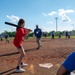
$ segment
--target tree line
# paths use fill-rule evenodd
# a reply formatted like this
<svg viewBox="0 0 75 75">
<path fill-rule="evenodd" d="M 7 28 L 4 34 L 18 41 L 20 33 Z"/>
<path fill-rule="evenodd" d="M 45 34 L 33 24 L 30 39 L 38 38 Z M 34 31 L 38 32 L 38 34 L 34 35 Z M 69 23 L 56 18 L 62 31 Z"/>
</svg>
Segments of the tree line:
<svg viewBox="0 0 75 75">
<path fill-rule="evenodd" d="M 0 34 L 1 35 L 8 34 L 9 36 L 10 37 L 14 37 L 16 33 L 15 31 L 11 32 L 12 31 L 4 31 L 4 32 Z M 53 31 L 56 37 L 57 36 L 60 34 L 62 36 L 64 36 L 66 31 L 59 31 L 57 32 Z M 42 32 L 42 36 L 44 37 L 45 36 L 51 36 L 52 32 L 52 31 L 48 32 Z M 75 30 L 71 30 L 73 31 L 69 31 L 67 32 L 71 35 L 75 35 Z M 34 36 L 34 32 L 31 32 L 29 35 L 29 37 L 33 37 Z"/>
</svg>

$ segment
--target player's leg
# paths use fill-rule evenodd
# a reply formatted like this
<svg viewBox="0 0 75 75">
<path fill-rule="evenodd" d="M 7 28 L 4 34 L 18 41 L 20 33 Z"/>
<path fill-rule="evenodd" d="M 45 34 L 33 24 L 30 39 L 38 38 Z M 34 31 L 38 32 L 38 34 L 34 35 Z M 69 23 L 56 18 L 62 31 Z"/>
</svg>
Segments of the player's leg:
<svg viewBox="0 0 75 75">
<path fill-rule="evenodd" d="M 20 65 L 24 56 L 25 56 L 25 52 L 23 47 L 19 49 L 20 56 L 19 60 L 18 65 Z"/>
<path fill-rule="evenodd" d="M 9 43 L 9 38 L 7 38 L 7 42 Z"/>
<path fill-rule="evenodd" d="M 38 38 L 36 36 L 36 42 L 38 45 Z"/>
<path fill-rule="evenodd" d="M 38 44 L 38 38 L 36 38 L 37 46 Z"/>
<path fill-rule="evenodd" d="M 67 36 L 66 34 L 66 38 L 67 40 Z"/>
<path fill-rule="evenodd" d="M 37 49 L 41 48 L 40 47 L 40 42 L 39 38 L 36 38 L 37 45 L 38 45 Z"/>
<path fill-rule="evenodd" d="M 25 51 L 24 51 L 23 47 L 20 47 L 19 49 L 18 47 L 20 55 L 17 66 L 16 71 L 17 72 L 24 72 L 25 70 L 21 68 L 21 66 L 22 60 L 25 55 Z"/>
<path fill-rule="evenodd" d="M 54 35 L 52 35 L 52 39 L 54 39 Z"/>
<path fill-rule="evenodd" d="M 22 57 L 21 62 L 19 59 L 20 63 L 17 64 L 19 65 L 20 64 L 22 66 L 28 66 L 28 64 L 23 63 L 23 57 L 25 56 L 25 52 L 23 46 L 22 48 L 22 52 L 20 52 L 21 56 L 19 57 Z"/>
<path fill-rule="evenodd" d="M 42 39 L 38 38 L 38 46 L 40 49 L 41 45 L 41 40 Z"/>
</svg>

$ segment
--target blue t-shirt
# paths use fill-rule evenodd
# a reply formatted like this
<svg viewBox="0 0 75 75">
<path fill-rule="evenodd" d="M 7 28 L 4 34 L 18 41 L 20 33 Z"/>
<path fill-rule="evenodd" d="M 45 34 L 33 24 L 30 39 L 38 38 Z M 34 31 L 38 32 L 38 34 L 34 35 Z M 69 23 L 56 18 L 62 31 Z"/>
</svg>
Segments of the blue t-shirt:
<svg viewBox="0 0 75 75">
<path fill-rule="evenodd" d="M 74 69 L 75 71 L 75 52 L 72 52 L 66 59 L 62 64 L 66 69 L 67 71 L 72 72 Z"/>
<path fill-rule="evenodd" d="M 68 32 L 66 32 L 66 36 L 68 36 Z"/>
<path fill-rule="evenodd" d="M 5 34 L 5 38 L 8 38 L 10 36 L 7 34 Z"/>
<path fill-rule="evenodd" d="M 52 36 L 54 36 L 54 32 L 52 32 Z"/>
<path fill-rule="evenodd" d="M 41 38 L 42 34 L 42 33 L 41 29 L 36 29 L 35 28 L 34 33 L 37 38 Z"/>
</svg>

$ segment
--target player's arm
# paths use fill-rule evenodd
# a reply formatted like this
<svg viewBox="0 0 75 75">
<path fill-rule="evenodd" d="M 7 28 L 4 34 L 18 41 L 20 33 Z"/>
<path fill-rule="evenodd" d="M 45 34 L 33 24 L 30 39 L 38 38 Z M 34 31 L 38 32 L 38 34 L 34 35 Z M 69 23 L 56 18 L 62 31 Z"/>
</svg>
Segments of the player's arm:
<svg viewBox="0 0 75 75">
<path fill-rule="evenodd" d="M 58 70 L 56 75 L 66 75 L 67 71 L 68 72 L 62 64 Z"/>
<path fill-rule="evenodd" d="M 56 75 L 68 75 L 68 74 L 70 75 L 70 71 L 71 73 L 74 69 L 75 71 L 75 65 L 74 67 L 75 59 L 74 61 L 75 56 L 75 52 L 73 52 L 69 55 L 68 56 L 64 62 L 62 64 L 58 70 Z M 65 73 L 69 73 L 67 74 Z"/>
<path fill-rule="evenodd" d="M 42 37 L 42 30 L 40 28 L 41 35 Z"/>
<path fill-rule="evenodd" d="M 25 28 L 27 29 L 25 29 L 26 31 L 25 39 L 26 39 L 28 35 L 32 30 L 30 29 Z"/>
</svg>

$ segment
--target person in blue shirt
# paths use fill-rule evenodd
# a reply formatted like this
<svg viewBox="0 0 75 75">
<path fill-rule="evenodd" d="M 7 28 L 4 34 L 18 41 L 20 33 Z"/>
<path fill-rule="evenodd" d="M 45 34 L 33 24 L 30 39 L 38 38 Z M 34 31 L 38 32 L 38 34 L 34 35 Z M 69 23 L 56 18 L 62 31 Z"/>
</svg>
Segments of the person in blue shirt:
<svg viewBox="0 0 75 75">
<path fill-rule="evenodd" d="M 52 34 L 52 39 L 54 39 L 54 31 L 52 31 L 51 36 Z"/>
<path fill-rule="evenodd" d="M 41 30 L 38 26 L 39 25 L 36 25 L 36 29 L 34 30 L 34 34 L 36 38 L 36 41 L 38 45 L 37 49 L 39 49 L 41 47 L 40 40 L 42 35 L 42 31 Z"/>
<path fill-rule="evenodd" d="M 67 30 L 65 34 L 66 38 L 68 38 L 68 32 Z"/>
<path fill-rule="evenodd" d="M 8 34 L 5 34 L 5 37 L 6 43 L 9 43 L 9 38 L 8 40 L 9 36 Z"/>
<path fill-rule="evenodd" d="M 70 75 L 70 74 L 74 69 L 75 71 L 75 52 L 72 52 L 66 59 L 62 64 L 58 70 L 56 75 Z"/>
</svg>

